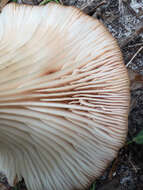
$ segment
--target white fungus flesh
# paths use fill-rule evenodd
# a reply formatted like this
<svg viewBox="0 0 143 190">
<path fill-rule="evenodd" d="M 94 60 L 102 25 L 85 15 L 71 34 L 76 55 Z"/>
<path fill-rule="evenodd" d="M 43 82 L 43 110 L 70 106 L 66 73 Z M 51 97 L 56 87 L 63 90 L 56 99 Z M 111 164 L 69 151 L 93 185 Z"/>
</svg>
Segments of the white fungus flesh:
<svg viewBox="0 0 143 190">
<path fill-rule="evenodd" d="M 4 172 L 8 178 L 9 182 L 12 184 L 16 175 L 20 179 L 24 177 L 28 190 L 71 190 L 84 189 L 89 185 L 92 180 L 96 179 L 113 159 L 123 144 L 127 133 L 127 124 L 129 100 L 129 83 L 126 69 L 123 62 L 121 53 L 116 42 L 111 35 L 99 21 L 84 14 L 75 8 L 52 4 L 39 7 L 22 5 L 10 4 L 5 7 L 0 15 L 0 171 Z"/>
</svg>

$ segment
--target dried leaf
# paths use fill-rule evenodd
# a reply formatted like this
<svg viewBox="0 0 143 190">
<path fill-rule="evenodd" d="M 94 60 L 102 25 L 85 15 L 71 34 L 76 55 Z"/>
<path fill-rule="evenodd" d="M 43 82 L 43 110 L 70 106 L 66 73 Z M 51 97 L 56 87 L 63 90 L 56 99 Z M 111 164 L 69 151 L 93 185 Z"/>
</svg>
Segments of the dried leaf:
<svg viewBox="0 0 143 190">
<path fill-rule="evenodd" d="M 134 89 L 142 88 L 143 86 L 143 76 L 139 74 L 132 71 L 133 70 L 128 69 L 128 72 L 130 80 L 130 86 L 131 90 L 136 90 Z"/>
<path fill-rule="evenodd" d="M 0 183 L 0 190 L 9 190 L 9 188 L 6 184 L 2 183 Z"/>
<path fill-rule="evenodd" d="M 10 1 L 8 0 L 0 0 L 0 11 L 2 11 L 3 7 Z"/>
</svg>

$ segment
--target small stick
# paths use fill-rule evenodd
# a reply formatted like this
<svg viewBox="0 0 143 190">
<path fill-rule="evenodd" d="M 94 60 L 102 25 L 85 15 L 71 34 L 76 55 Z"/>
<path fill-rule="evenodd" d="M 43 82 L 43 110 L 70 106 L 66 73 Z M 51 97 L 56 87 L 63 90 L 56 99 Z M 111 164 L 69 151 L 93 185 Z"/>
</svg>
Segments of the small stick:
<svg viewBox="0 0 143 190">
<path fill-rule="evenodd" d="M 133 45 L 129 45 L 128 47 L 132 47 L 143 46 L 143 42 L 139 43 L 137 43 Z"/>
<path fill-rule="evenodd" d="M 140 23 L 138 27 L 137 25 L 136 28 L 135 32 L 130 35 L 125 39 L 121 40 L 119 43 L 121 48 L 124 48 L 129 42 L 138 37 L 139 34 L 143 33 L 143 21 L 142 19 Z"/>
<path fill-rule="evenodd" d="M 81 8 L 82 11 L 90 5 L 93 5 L 91 4 L 95 2 L 93 1 L 88 1 L 87 4 L 83 5 Z M 100 2 L 95 8 L 95 10 L 101 6 L 107 3 L 106 0 L 104 0 Z"/>
<path fill-rule="evenodd" d="M 143 45 L 142 47 L 140 47 L 130 60 L 126 65 L 126 67 L 128 67 L 134 59 L 141 51 L 143 49 Z"/>
<path fill-rule="evenodd" d="M 111 169 L 108 176 L 109 180 L 111 180 L 114 172 L 116 171 L 119 159 L 118 161 L 118 156 L 114 161 L 112 165 Z"/>
</svg>

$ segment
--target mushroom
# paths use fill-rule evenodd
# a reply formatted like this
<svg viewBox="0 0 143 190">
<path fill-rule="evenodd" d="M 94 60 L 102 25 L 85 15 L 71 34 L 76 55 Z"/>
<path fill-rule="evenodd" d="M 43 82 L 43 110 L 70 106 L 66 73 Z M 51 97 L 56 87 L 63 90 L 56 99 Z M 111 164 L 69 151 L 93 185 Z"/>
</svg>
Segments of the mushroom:
<svg viewBox="0 0 143 190">
<path fill-rule="evenodd" d="M 85 189 L 94 180 L 101 175 L 104 170 L 115 157 L 118 151 L 124 143 L 127 132 L 127 125 L 129 102 L 129 83 L 127 71 L 124 65 L 121 53 L 116 41 L 103 25 L 97 20 L 86 15 L 76 8 L 64 6 L 52 3 L 41 7 L 25 5 L 19 5 L 12 3 L 5 7 L 0 15 L 0 171 L 4 172 L 12 185 L 15 175 L 20 179 L 24 177 L 28 190 L 66 190 Z"/>
</svg>

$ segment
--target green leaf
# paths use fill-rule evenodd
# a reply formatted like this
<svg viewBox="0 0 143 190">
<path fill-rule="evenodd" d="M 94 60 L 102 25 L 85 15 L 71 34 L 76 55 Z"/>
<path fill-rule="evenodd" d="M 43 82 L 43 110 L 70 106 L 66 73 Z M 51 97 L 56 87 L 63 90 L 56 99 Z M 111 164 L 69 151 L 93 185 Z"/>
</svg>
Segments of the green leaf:
<svg viewBox="0 0 143 190">
<path fill-rule="evenodd" d="M 59 3 L 59 0 L 44 0 L 39 4 L 42 5 L 46 5 L 48 3 L 53 1 L 54 2 Z"/>
<path fill-rule="evenodd" d="M 141 130 L 136 137 L 133 138 L 133 142 L 136 142 L 138 144 L 143 144 L 143 130 Z"/>
<path fill-rule="evenodd" d="M 94 182 L 91 187 L 90 190 L 97 190 L 95 189 L 96 187 L 96 182 Z"/>
</svg>

